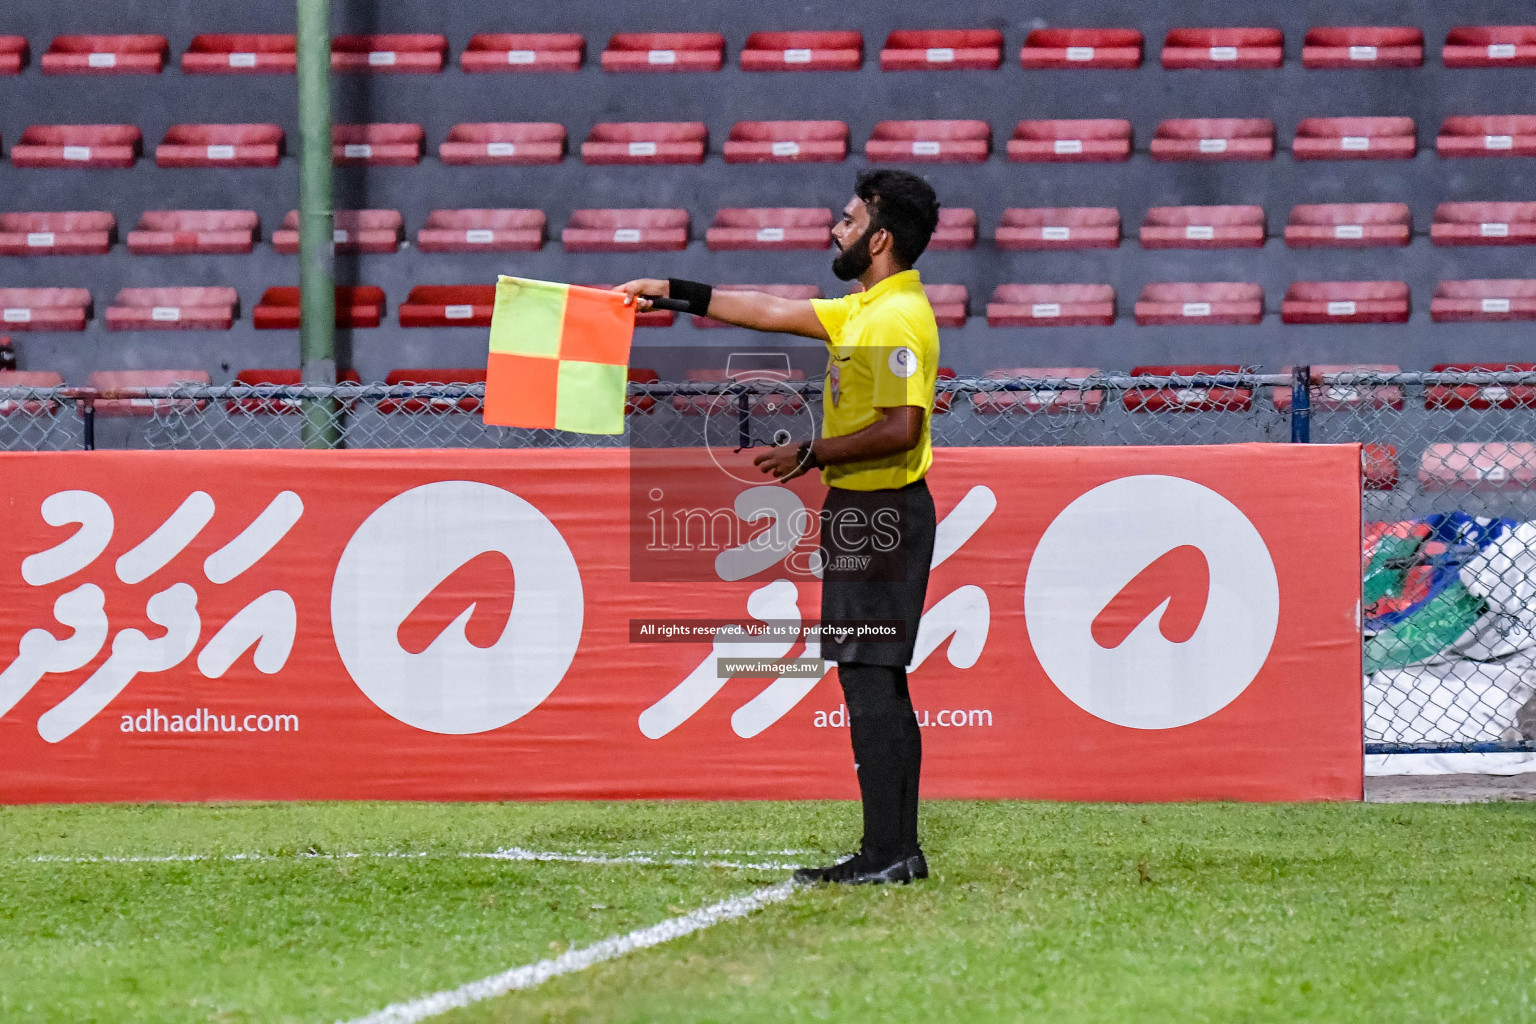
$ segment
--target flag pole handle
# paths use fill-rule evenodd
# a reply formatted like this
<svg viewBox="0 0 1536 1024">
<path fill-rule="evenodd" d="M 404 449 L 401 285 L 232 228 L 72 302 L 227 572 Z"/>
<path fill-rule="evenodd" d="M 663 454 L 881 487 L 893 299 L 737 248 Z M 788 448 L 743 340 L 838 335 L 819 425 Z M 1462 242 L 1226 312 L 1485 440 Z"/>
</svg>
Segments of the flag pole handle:
<svg viewBox="0 0 1536 1024">
<path fill-rule="evenodd" d="M 689 305 L 686 301 L 667 297 L 648 295 L 642 295 L 641 297 L 650 301 L 653 309 L 680 312 L 688 312 Z"/>
</svg>

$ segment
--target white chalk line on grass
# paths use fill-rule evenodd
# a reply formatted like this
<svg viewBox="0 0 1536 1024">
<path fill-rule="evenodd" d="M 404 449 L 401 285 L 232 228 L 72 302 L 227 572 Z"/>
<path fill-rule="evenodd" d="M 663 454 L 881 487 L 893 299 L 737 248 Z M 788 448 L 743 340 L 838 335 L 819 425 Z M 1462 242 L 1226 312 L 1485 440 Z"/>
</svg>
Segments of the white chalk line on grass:
<svg viewBox="0 0 1536 1024">
<path fill-rule="evenodd" d="M 551 978 L 584 970 L 599 963 L 676 939 L 725 921 L 743 917 L 763 907 L 786 899 L 799 888 L 792 882 L 784 882 L 715 903 L 627 934 L 612 936 L 585 947 L 573 949 L 561 955 L 511 969 L 452 989 L 392 1005 L 344 1024 L 412 1024 L 470 1004 L 538 986 Z"/>
<path fill-rule="evenodd" d="M 527 850 L 519 847 L 509 847 L 486 852 L 433 853 L 424 851 L 336 852 L 302 851 L 291 854 L 241 853 L 222 855 L 196 854 L 174 855 L 69 856 L 41 855 L 28 859 L 33 863 L 88 864 L 141 864 L 219 862 L 250 862 L 296 860 L 408 859 L 451 858 L 604 865 L 634 865 L 719 868 L 751 870 L 795 870 L 803 864 L 777 860 L 756 861 L 715 859 L 695 856 L 635 851 L 627 854 L 606 854 L 586 851 L 564 852 Z M 709 851 L 728 854 L 732 851 Z"/>
</svg>

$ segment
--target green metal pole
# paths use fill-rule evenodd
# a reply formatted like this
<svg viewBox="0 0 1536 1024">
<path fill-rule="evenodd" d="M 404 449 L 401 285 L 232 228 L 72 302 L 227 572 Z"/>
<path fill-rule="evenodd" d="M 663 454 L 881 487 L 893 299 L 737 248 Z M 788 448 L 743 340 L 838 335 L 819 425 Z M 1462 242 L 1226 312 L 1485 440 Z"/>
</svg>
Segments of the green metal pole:
<svg viewBox="0 0 1536 1024">
<path fill-rule="evenodd" d="M 301 308 L 300 351 L 302 378 L 305 383 L 336 384 L 332 177 L 329 0 L 297 0 L 297 72 L 300 149 L 299 211 Z M 303 402 L 302 437 L 306 448 L 333 448 L 341 445 L 337 403 L 332 399 L 316 399 Z"/>
</svg>

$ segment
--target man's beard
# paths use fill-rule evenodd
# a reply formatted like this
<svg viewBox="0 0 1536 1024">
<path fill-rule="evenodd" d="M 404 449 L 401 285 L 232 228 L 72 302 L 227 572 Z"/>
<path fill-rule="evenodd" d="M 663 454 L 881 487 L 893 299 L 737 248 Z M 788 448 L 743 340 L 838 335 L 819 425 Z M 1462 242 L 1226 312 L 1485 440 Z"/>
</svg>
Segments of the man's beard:
<svg viewBox="0 0 1536 1024">
<path fill-rule="evenodd" d="M 839 280 L 848 281 L 861 277 L 871 266 L 870 239 L 873 229 L 868 227 L 858 241 L 840 251 L 833 261 L 832 271 Z"/>
</svg>

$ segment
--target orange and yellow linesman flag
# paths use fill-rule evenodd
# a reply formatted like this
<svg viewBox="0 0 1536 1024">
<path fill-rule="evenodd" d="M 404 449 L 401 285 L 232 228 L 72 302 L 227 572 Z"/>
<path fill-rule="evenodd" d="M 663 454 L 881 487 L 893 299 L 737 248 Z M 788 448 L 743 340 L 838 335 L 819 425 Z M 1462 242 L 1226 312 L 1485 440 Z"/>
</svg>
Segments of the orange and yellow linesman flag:
<svg viewBox="0 0 1536 1024">
<path fill-rule="evenodd" d="M 491 425 L 556 429 L 589 434 L 622 434 L 630 353 L 636 307 L 624 304 L 622 293 L 500 275 L 497 285 L 490 332 L 483 421 Z"/>
</svg>

